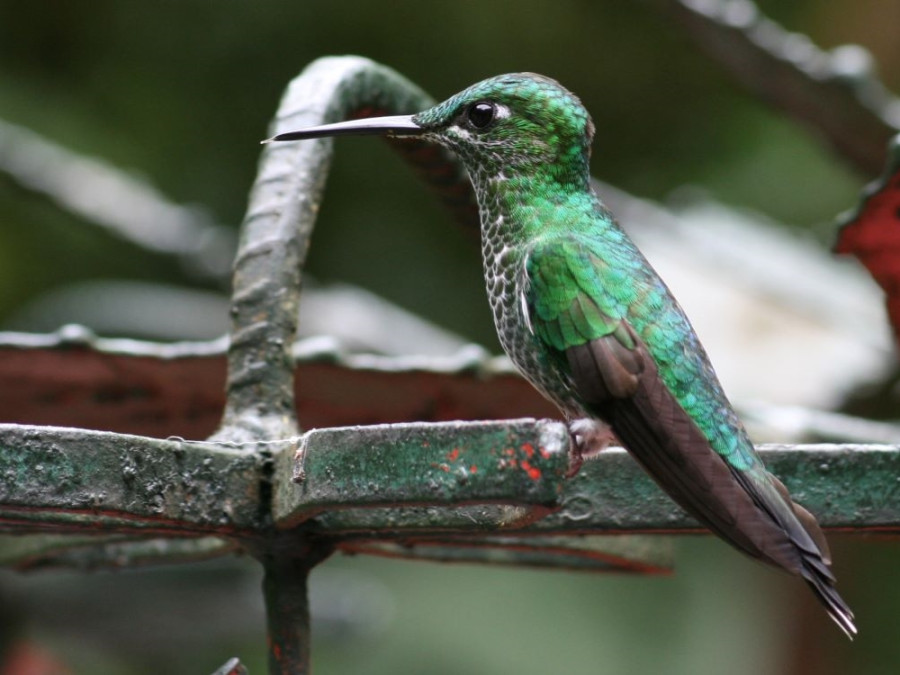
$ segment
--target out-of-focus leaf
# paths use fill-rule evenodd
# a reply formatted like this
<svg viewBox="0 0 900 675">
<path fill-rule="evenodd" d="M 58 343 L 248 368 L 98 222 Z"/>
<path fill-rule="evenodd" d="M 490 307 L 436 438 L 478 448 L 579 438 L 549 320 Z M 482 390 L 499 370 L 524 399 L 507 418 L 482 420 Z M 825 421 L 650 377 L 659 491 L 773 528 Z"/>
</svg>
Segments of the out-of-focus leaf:
<svg viewBox="0 0 900 675">
<path fill-rule="evenodd" d="M 840 217 L 840 229 L 835 247 L 835 253 L 856 255 L 885 292 L 889 319 L 895 336 L 900 337 L 900 134 L 892 140 L 889 148 L 887 166 L 881 177 L 865 188 L 860 205 L 853 211 Z"/>
</svg>

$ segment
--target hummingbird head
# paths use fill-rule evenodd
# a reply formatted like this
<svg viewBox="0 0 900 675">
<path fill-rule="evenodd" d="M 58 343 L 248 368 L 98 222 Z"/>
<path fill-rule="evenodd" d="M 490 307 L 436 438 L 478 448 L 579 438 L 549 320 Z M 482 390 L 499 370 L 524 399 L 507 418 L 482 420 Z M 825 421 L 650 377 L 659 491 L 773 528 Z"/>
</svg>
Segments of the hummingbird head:
<svg viewBox="0 0 900 675">
<path fill-rule="evenodd" d="M 460 157 L 470 173 L 509 173 L 521 169 L 532 171 L 582 172 L 586 175 L 594 127 L 588 113 L 578 98 L 552 79 L 530 73 L 518 73 L 498 76 L 481 81 L 439 104 L 412 117 L 413 122 L 422 127 L 423 137 L 447 147 Z"/>
<path fill-rule="evenodd" d="M 280 134 L 270 140 L 279 141 L 342 135 L 367 135 L 414 136 L 445 146 L 458 156 L 476 184 L 521 175 L 551 179 L 563 184 L 587 184 L 590 148 L 594 127 L 587 111 L 577 97 L 552 79 L 532 73 L 514 73 L 489 78 L 471 86 L 441 103 L 414 115 L 370 118 L 341 122 Z"/>
</svg>

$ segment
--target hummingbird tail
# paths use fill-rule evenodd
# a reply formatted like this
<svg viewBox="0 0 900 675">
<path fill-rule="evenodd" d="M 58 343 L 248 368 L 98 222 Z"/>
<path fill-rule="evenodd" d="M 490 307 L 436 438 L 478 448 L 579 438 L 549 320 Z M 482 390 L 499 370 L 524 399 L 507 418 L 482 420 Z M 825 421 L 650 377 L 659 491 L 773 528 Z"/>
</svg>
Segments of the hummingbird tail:
<svg viewBox="0 0 900 675">
<path fill-rule="evenodd" d="M 801 505 L 793 501 L 788 491 L 781 481 L 771 474 L 767 477 L 791 509 L 797 520 L 809 536 L 814 546 L 810 546 L 794 533 L 792 537 L 801 553 L 800 574 L 807 582 L 832 619 L 852 641 L 857 633 L 857 629 L 853 621 L 853 613 L 834 587 L 835 578 L 830 568 L 831 562 L 830 550 L 823 531 L 815 517 Z M 789 534 L 792 528 L 787 527 L 786 530 Z"/>
<path fill-rule="evenodd" d="M 852 641 L 858 631 L 853 620 L 854 614 L 834 587 L 834 577 L 825 561 L 816 556 L 805 554 L 803 558 L 803 569 L 801 573 L 815 595 L 824 606 L 829 616 L 847 636 Z"/>
<path fill-rule="evenodd" d="M 854 615 L 832 584 L 810 575 L 814 578 L 806 578 L 807 582 L 816 596 L 825 607 L 829 616 L 847 636 L 851 641 L 856 637 L 857 629 L 853 620 Z"/>
<path fill-rule="evenodd" d="M 761 462 L 746 470 L 737 470 L 715 451 L 696 423 L 684 409 L 662 380 L 655 362 L 635 335 L 636 347 L 629 360 L 621 357 L 622 348 L 608 343 L 614 338 L 602 338 L 569 349 L 567 353 L 574 382 L 580 394 L 598 416 L 607 421 L 632 455 L 668 494 L 688 512 L 718 535 L 748 555 L 803 578 L 841 629 L 851 638 L 857 633 L 852 612 L 834 588 L 835 578 L 830 569 L 830 554 L 824 534 L 812 514 L 792 500 L 785 486 L 764 468 Z"/>
</svg>

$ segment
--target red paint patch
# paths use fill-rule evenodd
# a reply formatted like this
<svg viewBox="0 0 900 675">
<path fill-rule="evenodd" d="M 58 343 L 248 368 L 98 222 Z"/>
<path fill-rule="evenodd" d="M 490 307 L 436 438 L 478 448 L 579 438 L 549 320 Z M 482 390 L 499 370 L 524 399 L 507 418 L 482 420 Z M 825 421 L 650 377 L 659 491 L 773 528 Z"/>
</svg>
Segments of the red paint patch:
<svg viewBox="0 0 900 675">
<path fill-rule="evenodd" d="M 477 473 L 477 469 L 478 470 L 476 465 L 471 465 L 469 469 L 469 472 L 473 474 Z"/>
<path fill-rule="evenodd" d="M 533 457 L 535 453 L 534 447 L 529 443 L 523 444 L 522 449 L 525 453 L 529 459 Z"/>
<path fill-rule="evenodd" d="M 536 467 L 532 466 L 527 460 L 522 460 L 521 465 L 522 469 L 525 470 L 528 475 L 532 480 L 536 481 L 540 479 L 542 475 L 541 471 Z"/>
<path fill-rule="evenodd" d="M 457 448 L 455 448 L 449 452 L 447 456 L 447 460 L 452 462 L 457 460 L 460 454 L 460 450 Z"/>
<path fill-rule="evenodd" d="M 539 447 L 539 452 L 542 458 L 547 459 L 549 459 L 550 455 L 550 453 L 543 447 Z"/>
<path fill-rule="evenodd" d="M 500 459 L 497 464 L 499 470 L 504 470 L 512 468 L 518 468 L 518 462 L 514 457 L 509 459 Z"/>
</svg>

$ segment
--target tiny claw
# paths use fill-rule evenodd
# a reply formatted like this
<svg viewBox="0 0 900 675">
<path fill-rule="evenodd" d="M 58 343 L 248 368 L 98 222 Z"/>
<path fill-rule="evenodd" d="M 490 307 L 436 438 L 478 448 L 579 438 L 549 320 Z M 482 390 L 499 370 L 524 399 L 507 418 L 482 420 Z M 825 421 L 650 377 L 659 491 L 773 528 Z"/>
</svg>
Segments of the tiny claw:
<svg viewBox="0 0 900 675">
<path fill-rule="evenodd" d="M 573 445 L 569 455 L 569 465 L 565 475 L 565 479 L 570 479 L 577 475 L 583 465 L 584 459 L 581 453 L 577 448 L 577 445 Z"/>
<path fill-rule="evenodd" d="M 579 471 L 585 460 L 589 460 L 595 457 L 606 448 L 616 443 L 617 439 L 609 425 L 599 419 L 591 418 L 583 418 L 572 421 L 569 425 L 569 430 L 572 443 L 570 450 L 570 464 L 565 478 L 574 477 Z"/>
</svg>

